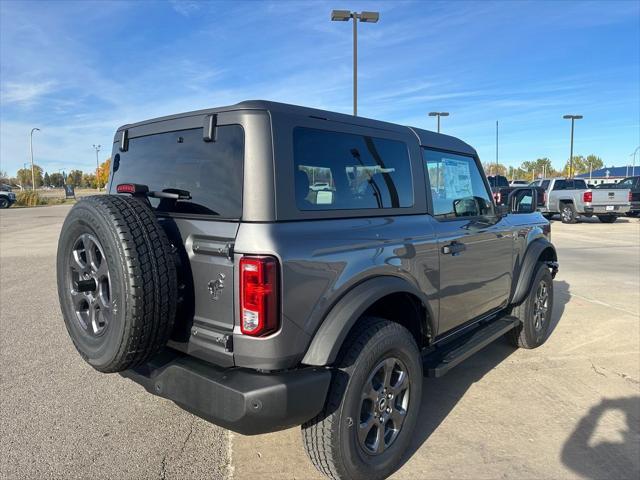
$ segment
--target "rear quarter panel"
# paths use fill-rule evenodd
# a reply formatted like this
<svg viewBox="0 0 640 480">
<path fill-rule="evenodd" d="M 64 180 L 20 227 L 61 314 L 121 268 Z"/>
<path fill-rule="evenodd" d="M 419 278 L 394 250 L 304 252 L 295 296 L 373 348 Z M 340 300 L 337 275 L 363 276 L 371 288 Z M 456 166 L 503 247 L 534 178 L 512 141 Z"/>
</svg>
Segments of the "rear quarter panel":
<svg viewBox="0 0 640 480">
<path fill-rule="evenodd" d="M 277 257 L 282 267 L 281 292 L 282 329 L 267 339 L 257 339 L 239 335 L 234 337 L 234 353 L 237 365 L 258 360 L 265 363 L 275 361 L 286 352 L 287 364 L 292 365 L 301 359 L 316 331 L 333 305 L 354 286 L 370 278 L 382 275 L 400 277 L 424 293 L 425 299 L 436 298 L 438 286 L 438 256 L 437 243 L 431 217 L 427 215 L 408 215 L 391 217 L 375 217 L 312 221 L 299 221 L 262 224 L 248 223 L 241 224 L 236 241 L 235 254 L 269 254 Z M 427 302 L 432 318 L 437 318 L 437 302 Z"/>
</svg>

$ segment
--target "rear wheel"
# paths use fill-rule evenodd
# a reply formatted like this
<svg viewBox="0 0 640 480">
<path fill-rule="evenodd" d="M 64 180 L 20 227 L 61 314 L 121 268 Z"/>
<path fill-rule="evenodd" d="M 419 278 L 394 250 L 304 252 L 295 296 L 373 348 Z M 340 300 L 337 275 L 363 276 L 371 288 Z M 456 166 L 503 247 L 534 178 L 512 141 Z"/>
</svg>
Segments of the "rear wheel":
<svg viewBox="0 0 640 480">
<path fill-rule="evenodd" d="M 302 434 L 306 451 L 312 462 L 321 473 L 333 479 L 352 479 L 373 480 L 386 478 L 396 469 L 411 439 L 420 407 L 422 388 L 422 365 L 419 350 L 411 333 L 401 325 L 382 319 L 371 318 L 362 320 L 362 324 L 352 333 L 342 349 L 339 368 L 334 374 L 324 411 L 315 418 L 302 426 Z"/>
<path fill-rule="evenodd" d="M 613 223 L 616 221 L 617 217 L 618 216 L 612 215 L 599 215 L 597 216 L 600 222 L 605 223 Z"/>
<path fill-rule="evenodd" d="M 9 208 L 10 204 L 9 200 L 5 198 L 0 197 L 0 209 L 4 209 Z"/>
<path fill-rule="evenodd" d="M 569 224 L 573 224 L 577 223 L 577 214 L 573 204 L 569 203 L 565 203 L 561 205 L 561 213 L 562 223 Z"/>
<path fill-rule="evenodd" d="M 536 348 L 545 342 L 549 334 L 553 305 L 553 281 L 551 273 L 545 263 L 538 262 L 529 293 L 523 302 L 513 308 L 512 315 L 521 320 L 521 325 L 510 331 L 508 335 L 514 346 L 529 349 Z"/>
<path fill-rule="evenodd" d="M 57 276 L 59 300 L 67 330 L 78 352 L 96 370 L 107 373 L 121 371 L 143 363 L 165 346 L 173 327 L 176 308 L 176 273 L 172 251 L 167 239 L 152 210 L 137 199 L 122 196 L 105 195 L 84 198 L 74 206 L 65 220 L 60 236 L 57 257 Z"/>
</svg>

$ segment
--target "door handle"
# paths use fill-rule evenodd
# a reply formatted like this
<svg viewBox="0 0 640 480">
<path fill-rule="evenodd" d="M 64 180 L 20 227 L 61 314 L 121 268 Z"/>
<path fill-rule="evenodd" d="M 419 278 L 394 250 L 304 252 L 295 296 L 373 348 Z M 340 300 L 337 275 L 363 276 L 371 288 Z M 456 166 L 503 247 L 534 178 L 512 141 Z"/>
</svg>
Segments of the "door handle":
<svg viewBox="0 0 640 480">
<path fill-rule="evenodd" d="M 466 245 L 462 243 L 457 242 L 453 242 L 448 245 L 442 247 L 442 253 L 445 254 L 457 255 L 466 250 Z"/>
</svg>

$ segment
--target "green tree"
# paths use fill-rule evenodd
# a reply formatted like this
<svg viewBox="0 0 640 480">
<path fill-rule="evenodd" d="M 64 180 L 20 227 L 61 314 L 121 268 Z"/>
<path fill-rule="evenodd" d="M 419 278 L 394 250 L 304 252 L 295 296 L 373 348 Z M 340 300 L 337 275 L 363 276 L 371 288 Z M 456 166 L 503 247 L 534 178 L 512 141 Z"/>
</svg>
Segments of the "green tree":
<svg viewBox="0 0 640 480">
<path fill-rule="evenodd" d="M 96 179 L 95 174 L 91 173 L 84 173 L 82 178 L 82 182 L 81 186 L 84 188 L 97 188 L 96 183 Z"/>
<path fill-rule="evenodd" d="M 532 179 L 541 176 L 552 177 L 558 175 L 553 166 L 550 159 L 546 157 L 542 157 L 544 158 L 539 158 L 534 161 L 526 161 L 522 163 L 521 168 L 527 179 L 532 178 Z"/>
<path fill-rule="evenodd" d="M 600 168 L 603 168 L 604 164 L 603 160 L 599 157 L 593 154 L 589 154 L 586 158 L 582 156 L 573 156 L 573 175 L 584 174 L 589 173 L 590 167 L 592 170 L 596 170 Z M 563 169 L 563 173 L 566 177 L 570 175 L 569 170 L 570 166 L 568 160 Z"/>
<path fill-rule="evenodd" d="M 54 173 L 50 174 L 50 185 L 53 187 L 59 188 L 63 186 L 64 184 L 64 178 L 62 174 L 60 173 Z"/>
<path fill-rule="evenodd" d="M 67 184 L 72 185 L 75 187 L 79 187 L 80 186 L 82 181 L 83 174 L 84 173 L 80 170 L 75 169 L 70 171 L 67 177 L 66 182 Z"/>
<path fill-rule="evenodd" d="M 48 187 L 49 186 L 51 185 L 50 177 L 48 173 L 49 172 L 45 172 L 43 181 L 43 185 Z"/>
<path fill-rule="evenodd" d="M 19 184 L 23 187 L 32 187 L 32 172 L 31 168 L 23 168 L 18 170 L 17 175 L 16 174 Z M 43 182 L 43 171 L 41 167 L 37 165 L 34 165 L 34 173 L 36 185 L 36 189 L 37 188 L 41 187 Z"/>
</svg>

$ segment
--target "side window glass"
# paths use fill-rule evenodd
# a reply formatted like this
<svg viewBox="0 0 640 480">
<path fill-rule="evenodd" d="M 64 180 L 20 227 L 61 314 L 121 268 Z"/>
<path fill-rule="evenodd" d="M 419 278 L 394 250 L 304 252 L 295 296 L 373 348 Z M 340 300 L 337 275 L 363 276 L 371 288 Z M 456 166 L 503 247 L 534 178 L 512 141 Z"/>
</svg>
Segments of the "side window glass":
<svg viewBox="0 0 640 480">
<path fill-rule="evenodd" d="M 492 202 L 480 172 L 474 159 L 470 157 L 424 149 L 423 156 L 430 185 L 434 215 L 447 218 L 463 217 L 487 215 L 492 213 Z"/>
<path fill-rule="evenodd" d="M 548 180 L 544 180 L 543 182 L 542 180 L 542 185 L 540 186 L 546 190 L 548 189 L 550 181 Z"/>
<path fill-rule="evenodd" d="M 553 187 L 553 190 L 562 190 L 566 189 L 566 181 L 564 180 L 556 180 Z"/>
<path fill-rule="evenodd" d="M 406 144 L 399 141 L 368 136 L 298 127 L 293 132 L 296 204 L 300 210 L 380 209 L 393 208 L 404 208 L 413 206 L 413 187 L 410 160 Z"/>
</svg>

